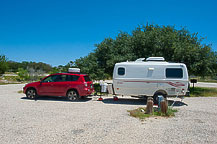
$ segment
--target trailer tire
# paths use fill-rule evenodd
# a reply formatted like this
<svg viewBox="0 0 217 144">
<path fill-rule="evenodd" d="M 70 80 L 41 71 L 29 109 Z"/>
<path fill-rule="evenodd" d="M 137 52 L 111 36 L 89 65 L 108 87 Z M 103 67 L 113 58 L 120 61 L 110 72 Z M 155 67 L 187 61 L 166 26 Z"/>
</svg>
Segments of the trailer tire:
<svg viewBox="0 0 217 144">
<path fill-rule="evenodd" d="M 160 96 L 160 95 L 164 97 L 165 99 L 167 96 L 165 93 L 161 92 L 156 92 L 153 97 L 154 104 L 158 104 L 158 96 Z"/>
</svg>

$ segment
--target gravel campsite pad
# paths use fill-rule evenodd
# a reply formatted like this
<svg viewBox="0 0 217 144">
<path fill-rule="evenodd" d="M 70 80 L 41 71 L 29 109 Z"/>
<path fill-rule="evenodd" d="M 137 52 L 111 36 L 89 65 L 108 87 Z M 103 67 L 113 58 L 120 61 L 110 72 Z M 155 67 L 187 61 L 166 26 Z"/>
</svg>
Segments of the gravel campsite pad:
<svg viewBox="0 0 217 144">
<path fill-rule="evenodd" d="M 217 143 L 217 98 L 213 97 L 201 98 L 203 97 L 193 98 L 185 98 L 180 106 L 175 107 L 178 111 L 175 117 L 167 118 L 149 118 L 143 121 L 130 116 L 128 111 L 140 107 L 144 107 L 144 100 L 128 97 L 122 97 L 117 101 L 113 101 L 112 97 L 104 97 L 104 101 L 97 101 L 97 97 L 87 98 L 77 102 L 70 102 L 63 98 L 43 97 L 39 98 L 37 101 L 26 99 L 24 94 L 18 92 L 25 85 L 19 84 L 13 84 L 9 85 L 0 85 L 0 136 L 1 144 L 10 143 L 18 143 L 22 144 L 27 143 L 78 143 L 91 143 L 95 144 L 100 143 L 133 143 L 189 143 Z M 182 104 L 187 104 L 187 106 Z"/>
</svg>

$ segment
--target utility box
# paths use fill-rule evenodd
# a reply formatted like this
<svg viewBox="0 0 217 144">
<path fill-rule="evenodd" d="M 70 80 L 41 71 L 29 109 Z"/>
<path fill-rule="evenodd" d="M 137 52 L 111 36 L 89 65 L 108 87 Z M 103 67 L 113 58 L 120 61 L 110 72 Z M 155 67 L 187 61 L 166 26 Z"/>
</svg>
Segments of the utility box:
<svg viewBox="0 0 217 144">
<path fill-rule="evenodd" d="M 102 83 L 101 86 L 101 92 L 103 93 L 107 93 L 108 84 L 106 83 Z"/>
<path fill-rule="evenodd" d="M 113 85 L 112 83 L 108 83 L 108 93 L 110 94 L 114 94 Z"/>
<path fill-rule="evenodd" d="M 163 99 L 165 98 L 161 95 L 159 95 L 157 99 L 158 99 L 158 107 L 160 110 L 160 105 L 161 101 L 165 100 Z"/>
</svg>

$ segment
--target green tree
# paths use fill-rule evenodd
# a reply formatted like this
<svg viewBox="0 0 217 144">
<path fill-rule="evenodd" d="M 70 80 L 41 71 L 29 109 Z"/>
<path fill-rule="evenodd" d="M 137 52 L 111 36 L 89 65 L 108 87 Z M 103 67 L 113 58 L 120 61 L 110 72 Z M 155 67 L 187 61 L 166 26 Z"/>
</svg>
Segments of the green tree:
<svg viewBox="0 0 217 144">
<path fill-rule="evenodd" d="M 50 70 L 49 74 L 53 74 L 58 73 L 60 72 L 58 68 L 57 67 L 53 67 L 51 71 Z"/>
<path fill-rule="evenodd" d="M 6 72 L 8 68 L 7 63 L 7 57 L 6 59 L 5 55 L 0 55 L 0 74 L 4 74 Z"/>
<path fill-rule="evenodd" d="M 21 81 L 26 81 L 30 79 L 30 77 L 28 71 L 23 69 L 24 68 L 18 68 L 18 76 L 19 76 L 18 80 Z"/>
<path fill-rule="evenodd" d="M 91 75 L 95 79 L 101 79 L 112 77 L 113 69 L 115 63 L 130 60 L 128 61 L 133 61 L 139 58 L 146 58 L 152 56 L 160 56 L 164 57 L 168 61 L 177 62 L 181 62 L 186 64 L 191 75 L 203 76 L 216 75 L 217 71 L 217 56 L 216 52 L 212 51 L 211 46 L 212 45 L 202 44 L 203 38 L 198 37 L 198 33 L 190 33 L 186 28 L 182 28 L 178 30 L 173 26 L 168 26 L 148 25 L 149 24 L 139 26 L 129 34 L 121 31 L 115 39 L 107 38 L 100 43 L 96 45 L 96 48 L 92 54 L 91 52 L 88 56 L 75 60 L 75 66 L 79 67 L 82 71 Z"/>
<path fill-rule="evenodd" d="M 24 61 L 20 63 L 21 62 L 8 61 L 7 64 L 8 62 L 9 71 L 14 72 L 18 72 L 18 68 L 29 69 L 34 69 L 36 71 L 42 71 L 46 73 L 50 72 L 52 70 L 52 66 L 48 64 L 40 62 L 36 63 L 37 62 L 28 62 Z"/>
<path fill-rule="evenodd" d="M 104 79 L 106 78 L 106 74 L 104 74 L 105 69 L 102 67 L 99 68 L 99 64 L 100 65 L 97 61 L 97 58 L 95 53 L 90 53 L 88 56 L 78 59 L 75 61 L 75 66 L 80 68 L 82 73 L 86 73 L 89 74 L 92 79 L 97 79 L 95 80 Z"/>
</svg>

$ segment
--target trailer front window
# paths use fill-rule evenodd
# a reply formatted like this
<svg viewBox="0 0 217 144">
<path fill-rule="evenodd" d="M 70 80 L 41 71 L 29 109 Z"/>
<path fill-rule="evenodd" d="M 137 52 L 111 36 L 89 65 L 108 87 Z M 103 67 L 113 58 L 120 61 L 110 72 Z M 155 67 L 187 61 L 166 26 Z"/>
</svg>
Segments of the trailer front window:
<svg viewBox="0 0 217 144">
<path fill-rule="evenodd" d="M 166 78 L 183 78 L 183 72 L 182 68 L 167 68 L 166 71 Z"/>
<path fill-rule="evenodd" d="M 125 68 L 120 67 L 119 69 L 118 67 L 118 75 L 125 75 Z"/>
</svg>

